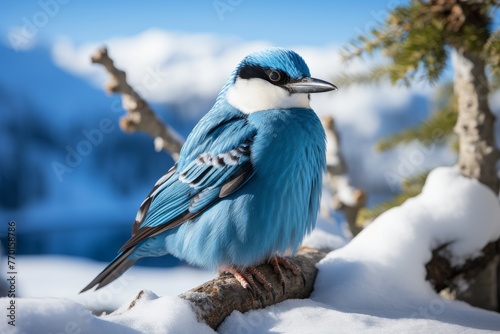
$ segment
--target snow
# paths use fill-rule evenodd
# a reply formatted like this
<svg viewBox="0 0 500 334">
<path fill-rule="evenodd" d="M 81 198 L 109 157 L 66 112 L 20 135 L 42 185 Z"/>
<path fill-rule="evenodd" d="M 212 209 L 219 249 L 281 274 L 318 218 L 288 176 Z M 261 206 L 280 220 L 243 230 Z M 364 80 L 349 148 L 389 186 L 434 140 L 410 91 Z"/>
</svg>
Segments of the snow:
<svg viewBox="0 0 500 334">
<path fill-rule="evenodd" d="M 490 312 L 479 311 L 463 305 L 449 309 L 449 304 L 431 304 L 432 310 L 422 311 L 422 315 L 416 312 L 408 313 L 390 314 L 388 310 L 382 315 L 378 315 L 354 312 L 342 309 L 336 309 L 313 300 L 289 300 L 277 305 L 269 307 L 264 311 L 250 311 L 243 315 L 237 311 L 233 312 L 219 328 L 219 333 L 309 333 L 313 334 L 320 333 L 382 333 L 386 334 L 419 333 L 491 333 L 500 328 L 499 316 Z M 447 313 L 453 314 L 447 317 Z"/>
<path fill-rule="evenodd" d="M 120 279 L 115 281 L 108 286 L 94 292 L 89 292 L 79 295 L 78 292 L 94 278 L 108 264 L 80 258 L 63 256 L 20 256 L 17 261 L 21 274 L 18 288 L 21 296 L 40 297 L 62 297 L 70 299 L 95 310 L 115 310 L 135 297 L 145 286 L 161 295 L 177 295 L 215 277 L 216 274 L 208 271 L 186 266 L 171 268 L 159 268 L 143 267 L 136 265 L 126 272 Z"/>
<path fill-rule="evenodd" d="M 0 333 L 117 333 L 161 333 L 165 331 L 176 333 L 199 333 L 201 328 L 206 332 L 213 332 L 208 326 L 198 323 L 187 302 L 175 296 L 215 277 L 215 273 L 186 266 L 165 269 L 134 266 L 119 279 L 101 290 L 77 294 L 89 281 L 105 267 L 106 263 L 73 257 L 57 256 L 20 256 L 16 259 L 19 272 L 17 290 L 21 297 L 16 300 L 17 309 L 15 329 L 2 320 L 0 324 Z M 146 290 L 134 309 L 124 312 L 130 303 L 145 286 L 164 296 L 160 299 L 155 293 Z M 0 308 L 4 309 L 8 307 L 9 299 L 0 297 Z M 108 315 L 97 317 L 93 315 L 91 311 L 97 314 L 108 313 Z M 167 309 L 169 314 L 163 314 Z"/>
<path fill-rule="evenodd" d="M 113 314 L 96 317 L 81 305 L 70 300 L 61 298 L 23 298 L 18 301 L 18 310 L 15 327 L 7 326 L 4 321 L 0 326 L 1 333 L 105 333 L 109 334 L 132 333 L 214 333 L 207 325 L 199 323 L 188 302 L 176 297 L 167 297 L 159 298 L 150 292 L 146 292 L 146 300 L 140 300 L 134 308 L 125 312 L 126 308 L 119 310 Z M 5 300 L 0 300 L 2 308 L 6 306 Z"/>
<path fill-rule="evenodd" d="M 476 181 L 460 176 L 456 169 L 442 167 L 431 172 L 421 194 L 405 202 L 402 206 L 391 209 L 379 217 L 346 246 L 329 254 L 318 265 L 320 273 L 316 281 L 316 291 L 312 299 L 338 307 L 347 308 L 351 310 L 366 310 L 367 306 L 374 309 L 385 309 L 392 304 L 395 310 L 401 310 L 408 306 L 408 300 L 419 300 L 423 298 L 429 303 L 437 297 L 425 279 L 425 264 L 432 258 L 431 250 L 441 244 L 450 242 L 449 250 L 455 263 L 462 263 L 467 254 L 478 254 L 483 245 L 500 238 L 500 208 L 497 197 L 486 187 Z M 401 300 L 401 296 L 408 297 Z"/>
<path fill-rule="evenodd" d="M 497 197 L 487 188 L 476 181 L 460 176 L 456 168 L 438 168 L 431 173 L 421 194 L 382 215 L 345 246 L 330 253 L 317 265 L 319 270 L 312 296 L 304 300 L 289 300 L 262 310 L 256 310 L 245 313 L 233 312 L 217 330 L 221 333 L 349 333 L 357 332 L 372 333 L 430 332 L 435 333 L 491 333 L 500 331 L 500 314 L 475 308 L 462 302 L 446 300 L 436 294 L 425 280 L 425 263 L 431 259 L 431 250 L 439 244 L 450 242 L 449 249 L 455 263 L 463 262 L 467 254 L 478 254 L 483 245 L 500 237 L 500 207 Z M 2 321 L 0 327 L 1 333 L 29 333 L 34 332 L 65 333 L 214 333 L 207 325 L 198 322 L 189 304 L 175 296 L 181 288 L 169 290 L 172 284 L 186 283 L 186 290 L 192 287 L 194 272 L 187 268 L 167 270 L 155 273 L 152 269 L 132 268 L 130 277 L 125 276 L 117 281 L 125 287 L 121 290 L 109 290 L 112 296 L 119 299 L 123 306 L 111 314 L 96 317 L 81 304 L 96 310 L 103 308 L 102 300 L 85 298 L 99 291 L 71 297 L 68 289 L 64 291 L 62 282 L 73 285 L 72 291 L 76 291 L 93 276 L 97 267 L 95 263 L 55 258 L 25 258 L 19 261 L 25 275 L 24 295 L 66 295 L 66 297 L 24 298 L 17 299 L 18 310 L 15 328 Z M 146 287 L 155 290 L 161 297 L 150 291 L 145 291 L 143 297 L 128 311 L 128 305 L 133 298 L 129 293 Z M 5 309 L 10 301 L 4 297 L 0 301 L 0 309 Z M 201 281 L 208 279 L 206 273 L 195 278 Z M 49 271 L 54 282 L 47 286 Z M 308 242 L 316 242 L 312 236 Z"/>
<path fill-rule="evenodd" d="M 166 297 L 160 298 L 150 291 L 145 291 L 144 295 L 137 303 L 134 307 L 129 310 L 127 304 L 112 314 L 102 317 L 113 323 L 138 330 L 145 333 L 161 333 L 165 332 L 176 333 L 195 333 L 214 332 L 205 324 L 199 323 L 188 302 L 176 297 Z"/>
</svg>

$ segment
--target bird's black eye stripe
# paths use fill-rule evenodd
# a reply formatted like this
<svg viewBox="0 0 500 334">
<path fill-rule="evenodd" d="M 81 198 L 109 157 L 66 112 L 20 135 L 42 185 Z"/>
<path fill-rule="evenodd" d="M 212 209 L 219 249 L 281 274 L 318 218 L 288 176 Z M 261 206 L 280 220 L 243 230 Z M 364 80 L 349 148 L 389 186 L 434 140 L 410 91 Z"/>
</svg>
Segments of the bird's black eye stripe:
<svg viewBox="0 0 500 334">
<path fill-rule="evenodd" d="M 286 84 L 290 82 L 290 77 L 284 72 L 280 70 L 276 70 L 267 68 L 263 68 L 259 66 L 255 65 L 245 65 L 240 68 L 238 75 L 240 78 L 244 79 L 259 78 L 267 81 L 275 85 L 281 86 Z"/>
</svg>

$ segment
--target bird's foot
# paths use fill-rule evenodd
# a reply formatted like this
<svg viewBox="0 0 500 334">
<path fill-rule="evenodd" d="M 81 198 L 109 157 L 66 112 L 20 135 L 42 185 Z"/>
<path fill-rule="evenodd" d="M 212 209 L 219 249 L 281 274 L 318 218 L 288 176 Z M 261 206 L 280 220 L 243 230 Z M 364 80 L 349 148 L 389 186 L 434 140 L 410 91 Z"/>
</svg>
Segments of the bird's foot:
<svg viewBox="0 0 500 334">
<path fill-rule="evenodd" d="M 274 300 L 275 298 L 275 291 L 272 285 L 266 278 L 264 274 L 255 267 L 248 267 L 244 269 L 233 267 L 227 267 L 220 271 L 221 274 L 226 273 L 230 273 L 236 278 L 243 288 L 248 289 L 251 291 L 254 298 L 257 297 L 262 300 L 262 291 L 258 286 L 255 281 L 256 280 L 263 286 L 265 290 L 271 292 Z"/>
<path fill-rule="evenodd" d="M 282 286 L 283 294 L 285 294 L 286 290 L 285 277 L 282 270 L 281 266 L 292 271 L 295 276 L 301 276 L 303 281 L 304 287 L 306 284 L 306 280 L 305 276 L 302 271 L 301 268 L 291 262 L 287 259 L 279 256 L 275 256 L 270 260 L 276 274 L 278 274 L 279 280 Z"/>
</svg>

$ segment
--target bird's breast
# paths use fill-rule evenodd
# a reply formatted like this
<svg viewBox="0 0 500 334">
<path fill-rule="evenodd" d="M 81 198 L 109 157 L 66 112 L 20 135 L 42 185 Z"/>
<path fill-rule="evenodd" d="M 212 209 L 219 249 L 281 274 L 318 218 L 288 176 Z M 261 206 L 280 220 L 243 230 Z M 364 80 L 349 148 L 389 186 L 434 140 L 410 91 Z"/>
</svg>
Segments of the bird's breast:
<svg viewBox="0 0 500 334">
<path fill-rule="evenodd" d="M 289 250 L 295 251 L 300 247 L 303 237 L 313 228 L 319 206 L 321 190 L 322 174 L 325 167 L 325 135 L 319 119 L 311 109 L 290 109 L 288 110 L 271 110 L 255 113 L 248 116 L 248 122 L 257 129 L 251 145 L 251 158 L 254 174 L 241 188 L 216 203 L 195 219 L 182 225 L 175 231 L 167 232 L 165 244 L 169 252 L 194 264 L 213 269 L 228 265 L 234 265 L 243 267 L 257 264 L 276 254 L 284 254 Z"/>
<path fill-rule="evenodd" d="M 256 127 L 257 131 L 252 148 L 252 159 L 258 171 L 262 168 L 271 170 L 275 173 L 288 174 L 289 178 L 295 175 L 290 175 L 292 171 L 301 172 L 300 167 L 307 169 L 313 174 L 322 172 L 325 162 L 325 134 L 319 119 L 312 109 L 299 109 L 269 110 L 260 112 L 249 116 L 249 121 Z M 299 173 L 298 177 L 306 177 Z"/>
<path fill-rule="evenodd" d="M 311 230 L 315 222 L 320 199 L 322 176 L 325 166 L 325 135 L 321 123 L 315 113 L 309 109 L 292 109 L 290 110 L 271 110 L 262 112 L 258 119 L 252 120 L 257 131 L 252 147 L 252 162 L 254 166 L 255 174 L 249 182 L 248 186 L 241 189 L 240 195 L 248 195 L 245 220 L 249 217 L 244 226 L 251 226 L 261 232 L 249 231 L 244 231 L 243 238 L 253 234 L 261 234 L 257 239 L 267 238 L 274 248 L 281 253 L 289 249 L 297 249 L 300 245 L 304 235 Z"/>
</svg>

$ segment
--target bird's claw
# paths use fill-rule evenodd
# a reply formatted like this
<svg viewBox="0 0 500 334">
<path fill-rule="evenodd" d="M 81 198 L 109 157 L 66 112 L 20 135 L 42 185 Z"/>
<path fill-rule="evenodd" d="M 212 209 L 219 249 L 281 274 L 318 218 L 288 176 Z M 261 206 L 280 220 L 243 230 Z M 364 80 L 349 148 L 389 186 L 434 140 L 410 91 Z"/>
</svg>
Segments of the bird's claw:
<svg viewBox="0 0 500 334">
<path fill-rule="evenodd" d="M 239 269 L 231 267 L 225 269 L 221 272 L 226 272 L 232 274 L 236 278 L 243 288 L 247 289 L 251 292 L 254 299 L 259 298 L 259 299 L 263 305 L 264 301 L 263 295 L 261 290 L 255 282 L 254 278 L 263 286 L 265 290 L 271 292 L 273 297 L 273 301 L 275 301 L 276 293 L 274 288 L 272 285 L 258 269 L 254 267 L 249 267 L 245 269 Z"/>
<path fill-rule="evenodd" d="M 304 288 L 306 285 L 306 278 L 300 267 L 294 264 L 287 259 L 279 256 L 275 256 L 271 259 L 271 263 L 274 269 L 275 273 L 277 273 L 279 277 L 279 280 L 282 286 L 284 295 L 286 291 L 286 285 L 283 272 L 281 266 L 292 271 L 295 276 L 300 276 L 302 277 Z"/>
<path fill-rule="evenodd" d="M 271 293 L 273 297 L 273 301 L 275 301 L 276 293 L 274 288 L 271 282 L 269 282 L 263 274 L 257 268 L 253 267 L 250 267 L 245 270 L 252 276 L 255 277 L 259 283 L 263 286 L 266 291 L 271 292 Z"/>
<path fill-rule="evenodd" d="M 256 282 L 257 280 L 267 292 L 271 292 L 274 302 L 276 299 L 276 291 L 272 283 L 267 280 L 264 274 L 255 267 L 248 267 L 244 269 L 233 267 L 227 267 L 222 270 L 221 273 L 226 272 L 233 275 L 245 290 L 246 289 L 250 291 L 254 299 L 259 298 L 262 304 L 264 304 L 263 294 Z M 300 276 L 302 277 L 304 288 L 306 285 L 306 278 L 300 267 L 294 264 L 287 259 L 279 256 L 273 256 L 270 261 L 278 278 L 282 288 L 283 296 L 286 292 L 286 287 L 285 276 L 283 272 L 282 267 L 291 271 L 296 276 Z"/>
</svg>

